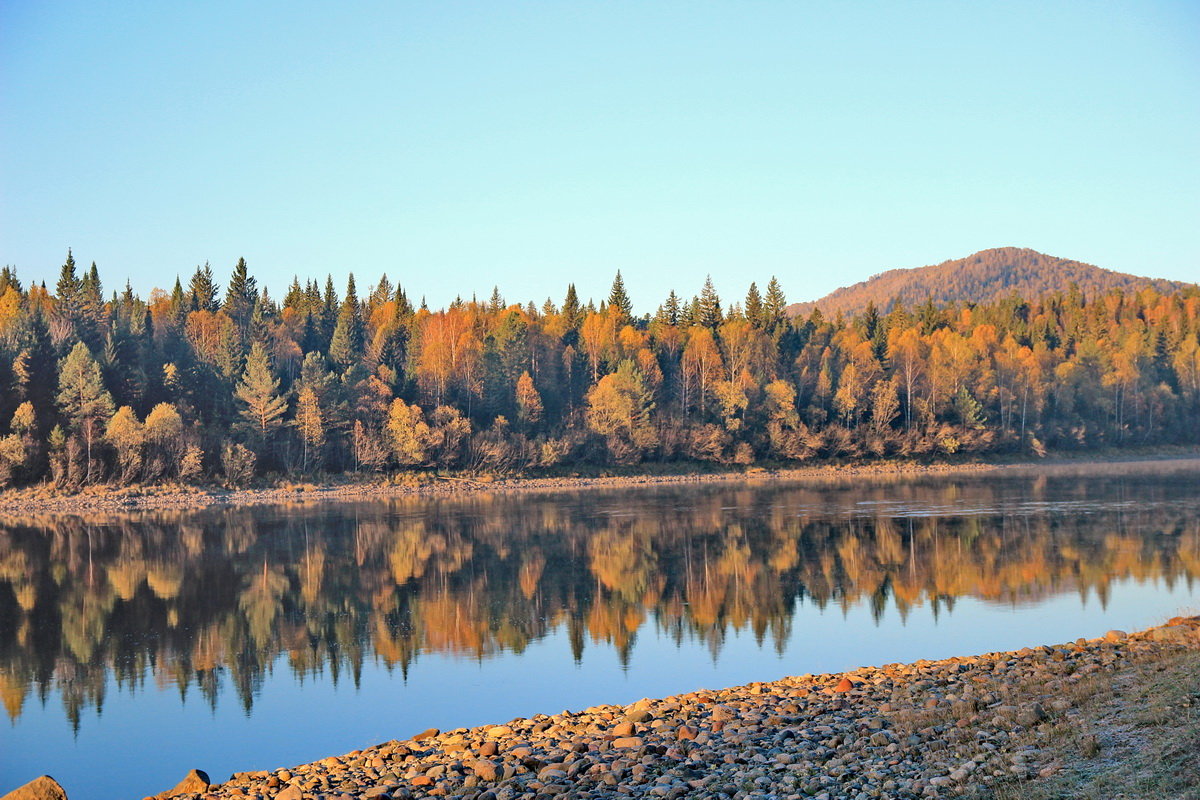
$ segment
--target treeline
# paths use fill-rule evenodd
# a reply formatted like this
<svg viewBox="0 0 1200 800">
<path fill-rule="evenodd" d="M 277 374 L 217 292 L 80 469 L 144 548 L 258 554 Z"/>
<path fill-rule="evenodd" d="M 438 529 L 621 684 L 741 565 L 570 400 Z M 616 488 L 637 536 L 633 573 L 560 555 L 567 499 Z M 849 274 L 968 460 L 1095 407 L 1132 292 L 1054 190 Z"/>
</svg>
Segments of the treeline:
<svg viewBox="0 0 1200 800">
<path fill-rule="evenodd" d="M 459 468 L 504 471 L 569 465 L 684 460 L 738 464 L 830 458 L 1057 448 L 1200 440 L 1200 290 L 1113 292 L 1087 298 L 1076 288 L 1038 298 L 1009 297 L 993 304 L 899 307 L 882 316 L 872 307 L 852 318 L 787 317 L 784 293 L 774 278 L 762 292 L 752 283 L 743 301 L 725 304 L 709 282 L 690 300 L 671 293 L 652 315 L 636 317 L 619 272 L 606 301 L 582 303 L 570 285 L 561 303 L 507 304 L 497 289 L 487 302 L 457 300 L 442 311 L 414 305 L 386 276 L 361 295 L 352 276 L 341 296 L 332 282 L 293 282 L 281 302 L 268 296 L 240 259 L 222 292 L 209 266 L 144 300 L 128 288 L 105 297 L 96 264 L 81 275 L 70 252 L 53 293 L 44 285 L 23 286 L 12 268 L 0 269 L 0 485 L 49 481 L 57 485 L 220 479 L 242 485 L 258 474 Z"/>
</svg>

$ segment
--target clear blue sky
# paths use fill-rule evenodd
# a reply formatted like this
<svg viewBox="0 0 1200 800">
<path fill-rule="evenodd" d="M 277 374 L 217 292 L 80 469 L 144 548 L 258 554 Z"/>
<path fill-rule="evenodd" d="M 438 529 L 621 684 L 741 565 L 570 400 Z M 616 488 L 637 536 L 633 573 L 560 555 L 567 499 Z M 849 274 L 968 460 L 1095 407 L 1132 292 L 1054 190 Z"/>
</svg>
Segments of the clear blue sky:
<svg viewBox="0 0 1200 800">
<path fill-rule="evenodd" d="M 500 285 L 508 300 L 560 300 L 570 279 L 584 296 L 603 296 L 619 267 L 639 312 L 653 310 L 670 288 L 695 294 L 709 272 L 726 301 L 777 274 L 791 300 L 811 299 L 887 268 L 931 264 L 993 246 L 1025 246 L 1123 271 L 1188 280 L 1200 280 L 1200 4 L 1193 2 L 1078 3 L 526 2 L 189 2 L 115 3 L 6 1 L 0 11 L 0 263 L 15 265 L 24 279 L 53 281 L 69 246 L 81 262 L 97 261 L 110 290 L 128 278 L 144 294 L 209 260 L 223 282 L 239 255 L 278 297 L 291 277 L 356 274 L 361 287 L 385 272 L 434 306 Z"/>
</svg>

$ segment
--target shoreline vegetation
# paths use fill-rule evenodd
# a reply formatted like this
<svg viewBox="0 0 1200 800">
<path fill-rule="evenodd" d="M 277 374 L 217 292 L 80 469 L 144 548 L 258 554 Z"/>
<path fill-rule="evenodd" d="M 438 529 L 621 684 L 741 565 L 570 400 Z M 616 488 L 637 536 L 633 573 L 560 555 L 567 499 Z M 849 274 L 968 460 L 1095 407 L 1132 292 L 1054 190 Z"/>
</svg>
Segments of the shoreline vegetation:
<svg viewBox="0 0 1200 800">
<path fill-rule="evenodd" d="M 122 487 L 100 484 L 73 490 L 60 490 L 44 485 L 0 491 L 0 514 L 105 512 L 162 509 L 190 510 L 218 506 L 231 507 L 324 502 L 357 502 L 392 497 L 632 488 L 648 486 L 747 481 L 831 480 L 861 477 L 943 475 L 1019 469 L 1098 469 L 1121 464 L 1183 464 L 1200 460 L 1200 447 L 1180 446 L 1053 454 L 1037 461 L 1018 457 L 923 461 L 887 459 L 818 463 L 805 466 L 715 468 L 710 465 L 674 465 L 664 470 L 647 469 L 647 465 L 553 474 L 534 473 L 499 475 L 475 471 L 445 472 L 410 472 L 389 476 L 333 476 L 322 482 L 299 482 L 287 479 L 264 481 L 257 487 L 235 488 L 218 485 L 160 484 Z"/>
<path fill-rule="evenodd" d="M 606 301 L 583 300 L 570 284 L 561 302 L 509 303 L 496 287 L 489 300 L 459 298 L 442 310 L 415 304 L 385 276 L 361 294 L 352 275 L 341 295 L 332 284 L 295 278 L 281 300 L 273 299 L 240 259 L 222 292 L 210 266 L 144 299 L 131 290 L 106 294 L 96 264 L 80 273 L 70 252 L 54 287 L 24 283 L 8 266 L 0 270 L 0 488 L 48 486 L 89 492 L 92 487 L 215 484 L 247 489 L 272 480 L 347 480 L 364 473 L 394 483 L 414 474 L 579 475 L 645 470 L 653 474 L 895 459 L 918 462 L 1043 457 L 1050 453 L 1200 444 L 1200 287 L 1123 288 L 1075 282 L 1064 273 L 1050 282 L 1062 289 L 1032 297 L 1011 293 L 991 301 L 870 305 L 857 314 L 791 316 L 779 281 L 750 285 L 743 300 L 718 297 L 710 279 L 692 299 L 671 292 L 653 313 L 637 314 L 618 271 Z M 1008 268 L 1029 253 L 993 251 L 978 258 Z"/>
<path fill-rule="evenodd" d="M 177 786 L 154 796 L 211 800 L 345 798 L 401 799 L 435 797 L 510 800 L 556 797 L 751 798 L 875 798 L 976 797 L 994 800 L 1135 797 L 1146 799 L 1200 797 L 1200 773 L 1193 766 L 1200 741 L 1200 697 L 1194 679 L 1200 667 L 1200 617 L 1179 617 L 1140 633 L 1110 631 L 1102 637 L 1001 653 L 865 667 L 843 673 L 799 676 L 717 690 L 703 690 L 621 706 L 608 705 L 444 732 L 436 729 L 290 768 L 235 773 L 223 784 L 210 784 L 207 774 L 195 769 Z M 66 795 L 21 793 L 19 789 L 4 800 Z"/>
</svg>

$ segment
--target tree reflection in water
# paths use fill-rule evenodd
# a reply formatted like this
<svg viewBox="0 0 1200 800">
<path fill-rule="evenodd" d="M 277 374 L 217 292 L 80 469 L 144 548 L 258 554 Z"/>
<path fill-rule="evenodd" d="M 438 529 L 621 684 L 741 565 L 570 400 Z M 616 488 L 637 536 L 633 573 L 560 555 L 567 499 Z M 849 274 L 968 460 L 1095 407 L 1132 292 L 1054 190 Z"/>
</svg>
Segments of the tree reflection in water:
<svg viewBox="0 0 1200 800">
<path fill-rule="evenodd" d="M 729 633 L 746 630 L 783 652 L 796 604 L 848 608 L 868 603 L 876 619 L 924 605 L 950 612 L 959 597 L 1016 605 L 1071 591 L 1105 600 L 1113 580 L 1192 581 L 1200 572 L 1200 522 L 1191 478 L 1039 476 L 818 485 L 766 484 L 564 494 L 471 496 L 457 499 L 401 498 L 360 505 L 306 505 L 120 515 L 10 518 L 0 525 L 0 694 L 11 719 L 19 717 L 26 699 L 59 690 L 74 726 L 86 708 L 102 706 L 108 676 L 123 690 L 137 691 L 148 678 L 216 704 L 223 682 L 232 685 L 249 715 L 265 676 L 283 652 L 297 679 L 357 680 L 369 658 L 405 673 L 422 652 L 484 658 L 498 651 L 519 652 L 554 630 L 565 629 L 577 662 L 589 641 L 610 644 L 626 663 L 639 630 L 650 624 L 678 641 L 703 640 L 716 658 Z"/>
</svg>

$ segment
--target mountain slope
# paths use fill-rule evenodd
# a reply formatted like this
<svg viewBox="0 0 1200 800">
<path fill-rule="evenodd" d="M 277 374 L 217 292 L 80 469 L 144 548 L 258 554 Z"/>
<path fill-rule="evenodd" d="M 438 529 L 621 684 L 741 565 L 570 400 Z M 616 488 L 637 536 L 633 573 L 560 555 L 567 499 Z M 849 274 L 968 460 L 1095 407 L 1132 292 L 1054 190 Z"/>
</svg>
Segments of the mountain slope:
<svg viewBox="0 0 1200 800">
<path fill-rule="evenodd" d="M 861 312 L 872 301 L 882 314 L 897 304 L 915 306 L 929 299 L 939 305 L 951 302 L 981 303 L 995 300 L 1015 292 L 1026 297 L 1034 297 L 1050 292 L 1067 289 L 1072 283 L 1076 283 L 1088 298 L 1113 288 L 1138 289 L 1149 286 L 1165 293 L 1187 287 L 1187 283 L 1134 276 L 1044 254 L 1025 248 L 1006 247 L 981 251 L 965 258 L 926 267 L 888 270 L 858 284 L 841 288 L 816 301 L 790 305 L 788 311 L 792 314 L 807 314 L 818 307 L 826 317 Z"/>
</svg>

